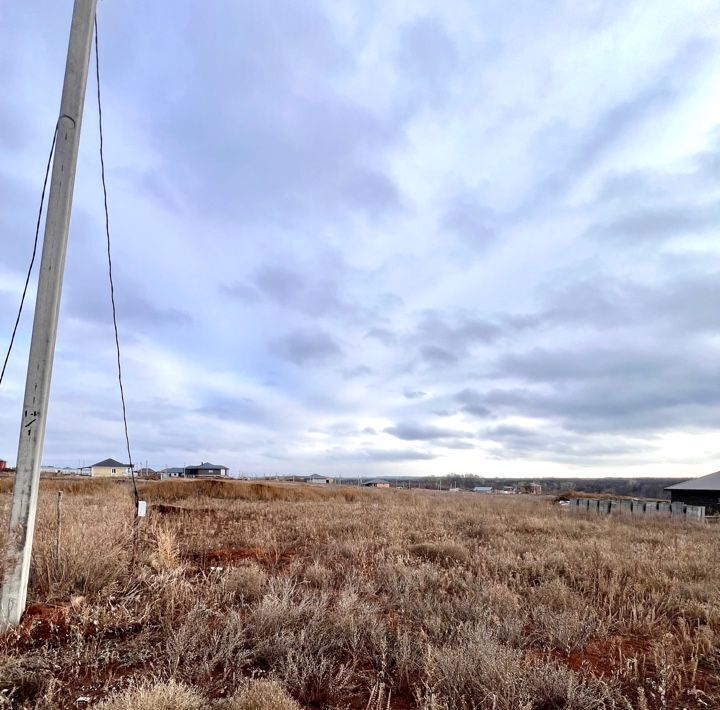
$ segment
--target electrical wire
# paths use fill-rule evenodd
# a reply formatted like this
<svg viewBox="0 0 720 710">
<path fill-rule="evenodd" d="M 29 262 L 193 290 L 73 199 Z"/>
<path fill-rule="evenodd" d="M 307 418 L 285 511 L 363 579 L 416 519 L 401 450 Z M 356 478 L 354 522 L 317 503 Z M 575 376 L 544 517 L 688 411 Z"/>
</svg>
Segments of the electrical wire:
<svg viewBox="0 0 720 710">
<path fill-rule="evenodd" d="M 46 191 L 56 142 L 59 120 L 55 126 L 51 147 L 47 162 L 37 219 L 32 255 L 26 276 L 23 290 L 15 322 L 0 374 L 0 385 L 2 383 L 13 347 L 16 335 L 18 329 L 33 268 L 36 257 L 41 223 Z"/>
<path fill-rule="evenodd" d="M 105 171 L 101 94 L 100 89 L 100 78 L 97 15 L 95 21 L 95 56 L 97 87 L 97 99 L 101 174 L 104 202 L 105 225 L 108 263 L 108 271 L 117 361 L 118 382 L 120 391 L 125 438 L 132 480 L 135 505 L 137 514 L 139 500 L 129 438 L 127 413 L 122 374 L 120 343 L 118 329 L 112 266 L 111 245 L 108 199 Z"/>
</svg>

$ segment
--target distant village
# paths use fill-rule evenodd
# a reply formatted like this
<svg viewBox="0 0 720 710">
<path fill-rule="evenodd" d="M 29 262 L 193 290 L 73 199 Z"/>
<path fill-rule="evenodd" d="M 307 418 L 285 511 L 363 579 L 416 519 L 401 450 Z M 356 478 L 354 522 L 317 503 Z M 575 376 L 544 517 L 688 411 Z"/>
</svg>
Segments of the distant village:
<svg viewBox="0 0 720 710">
<path fill-rule="evenodd" d="M 357 476 L 335 476 L 322 474 L 249 476 L 241 475 L 233 477 L 242 480 L 269 480 L 290 483 L 302 483 L 314 485 L 351 485 L 375 488 L 423 488 L 453 492 L 468 491 L 483 494 L 516 494 L 541 495 L 543 491 L 541 484 L 534 482 L 523 482 L 498 486 L 482 485 L 468 485 L 468 479 L 458 480 L 438 478 L 432 481 L 413 477 L 365 478 Z M 113 458 L 108 458 L 91 465 L 76 467 L 58 467 L 45 465 L 41 467 L 41 476 L 85 476 L 97 478 L 117 478 L 130 477 L 133 471 L 137 478 L 147 480 L 190 479 L 207 478 L 229 478 L 230 468 L 224 465 L 205 462 L 195 465 L 176 467 L 167 467 L 157 471 L 147 466 L 134 468 Z M 4 461 L 0 460 L 0 471 L 12 472 Z"/>
<path fill-rule="evenodd" d="M 543 479 L 543 485 L 535 481 L 519 479 L 514 480 L 484 478 L 474 474 L 373 478 L 349 475 L 337 476 L 322 474 L 296 475 L 245 475 L 241 473 L 231 478 L 238 480 L 267 481 L 321 485 L 363 486 L 370 488 L 420 488 L 428 490 L 440 490 L 453 493 L 466 492 L 501 495 L 558 495 L 562 497 L 569 492 L 582 491 L 581 495 L 599 494 L 606 497 L 611 495 L 642 500 L 668 500 L 685 505 L 702 507 L 706 515 L 720 515 L 720 471 L 688 480 L 675 478 L 653 478 L 633 479 L 627 478 L 563 479 L 555 478 Z M 130 477 L 133 470 L 137 478 L 148 480 L 215 478 L 230 478 L 230 468 L 224 465 L 204 462 L 194 465 L 155 470 L 146 466 L 134 468 L 113 458 L 108 458 L 88 466 L 72 467 L 41 466 L 42 476 L 85 476 L 97 478 L 115 478 Z M 0 458 L 0 475 L 10 475 L 15 472 Z"/>
</svg>

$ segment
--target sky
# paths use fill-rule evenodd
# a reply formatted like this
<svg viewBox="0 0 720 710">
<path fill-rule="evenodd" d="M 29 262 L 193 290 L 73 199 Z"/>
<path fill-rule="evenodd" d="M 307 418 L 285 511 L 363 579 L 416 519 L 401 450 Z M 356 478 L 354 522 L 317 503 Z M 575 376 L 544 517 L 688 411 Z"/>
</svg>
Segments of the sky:
<svg viewBox="0 0 720 710">
<path fill-rule="evenodd" d="M 363 475 L 474 473 L 486 476 L 694 476 L 720 469 L 720 7 L 718 3 L 469 1 L 264 2 L 99 0 L 98 9 L 105 148 L 118 313 L 133 458 L 156 468 L 209 461 L 230 466 L 232 473 L 327 473 Z M 94 70 L 90 71 L 44 453 L 47 465 L 74 466 L 110 457 L 125 460 L 105 252 Z M 58 111 L 72 4 L 69 0 L 36 0 L 0 6 L 0 349 L 4 355 L 29 260 L 44 167 Z M 34 301 L 30 298 L 0 398 L 0 458 L 15 460 Z"/>
</svg>

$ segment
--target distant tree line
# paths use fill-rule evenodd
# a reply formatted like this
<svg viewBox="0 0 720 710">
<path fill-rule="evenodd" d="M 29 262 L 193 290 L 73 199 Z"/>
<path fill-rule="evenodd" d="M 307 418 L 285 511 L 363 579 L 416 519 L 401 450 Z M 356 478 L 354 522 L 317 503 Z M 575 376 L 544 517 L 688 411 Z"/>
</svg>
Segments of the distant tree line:
<svg viewBox="0 0 720 710">
<path fill-rule="evenodd" d="M 524 484 L 537 481 L 542 487 L 543 493 L 556 494 L 572 490 L 589 493 L 601 493 L 620 496 L 647 498 L 669 499 L 669 495 L 663 489 L 668 486 L 686 479 L 674 478 L 520 478 L 515 479 L 501 478 L 487 478 L 472 474 L 452 474 L 445 476 L 420 477 L 410 479 L 410 485 L 414 487 L 435 488 L 455 488 L 470 490 L 476 486 L 491 486 L 497 489 L 501 489 L 506 486 L 515 486 L 519 488 Z M 405 483 L 409 479 L 402 479 Z"/>
</svg>

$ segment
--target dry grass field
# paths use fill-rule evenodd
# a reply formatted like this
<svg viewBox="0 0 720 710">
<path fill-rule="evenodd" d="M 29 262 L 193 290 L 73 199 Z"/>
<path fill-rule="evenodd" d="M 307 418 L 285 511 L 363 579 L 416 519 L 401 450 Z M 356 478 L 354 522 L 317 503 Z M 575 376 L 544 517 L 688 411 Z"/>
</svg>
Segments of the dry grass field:
<svg viewBox="0 0 720 710">
<path fill-rule="evenodd" d="M 45 708 L 283 710 L 313 708 L 506 710 L 720 708 L 720 548 L 717 528 L 658 520 L 578 518 L 543 499 L 407 491 L 217 482 L 163 482 L 141 484 L 151 510 L 133 535 L 130 485 L 113 481 L 49 481 L 43 481 L 27 615 L 19 628 L 0 639 L 0 707 Z M 9 484 L 2 480 L 0 490 L 3 520 L 9 505 Z M 56 523 L 57 490 L 63 490 L 60 531 Z"/>
</svg>

